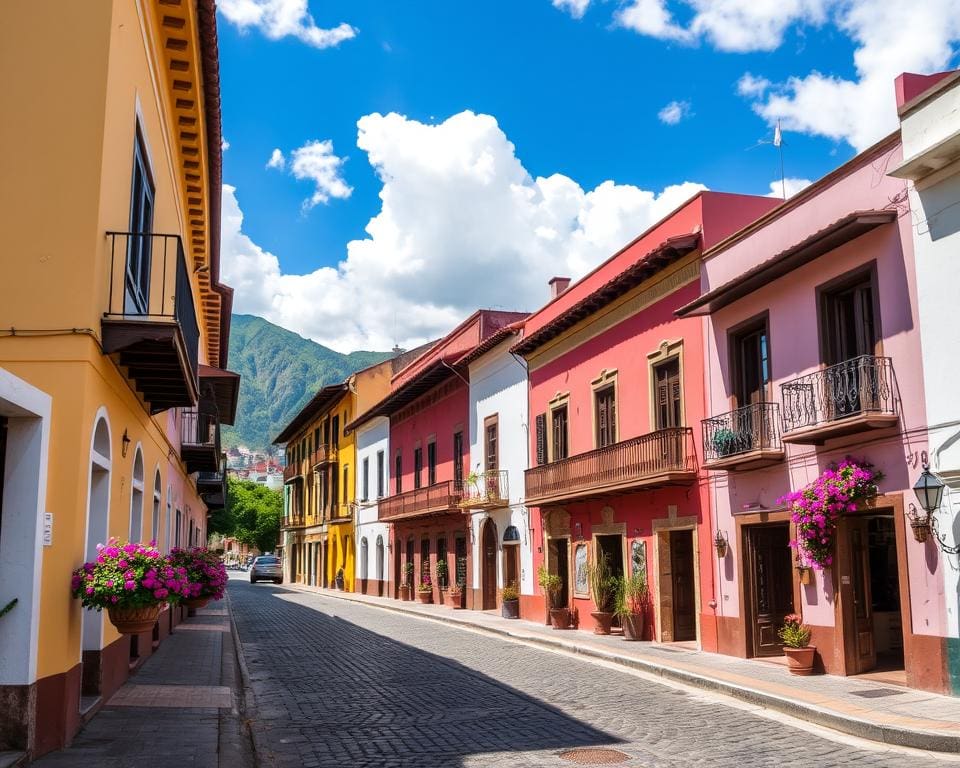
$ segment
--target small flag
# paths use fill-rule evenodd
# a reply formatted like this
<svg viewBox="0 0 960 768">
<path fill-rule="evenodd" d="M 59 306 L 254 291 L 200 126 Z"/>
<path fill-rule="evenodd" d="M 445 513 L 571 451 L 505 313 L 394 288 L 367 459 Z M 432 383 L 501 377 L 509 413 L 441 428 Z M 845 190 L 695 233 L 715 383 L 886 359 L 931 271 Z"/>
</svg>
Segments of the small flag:
<svg viewBox="0 0 960 768">
<path fill-rule="evenodd" d="M 782 143 L 781 126 L 780 120 L 778 119 L 775 129 L 773 140 L 773 145 L 776 147 L 780 147 Z"/>
</svg>

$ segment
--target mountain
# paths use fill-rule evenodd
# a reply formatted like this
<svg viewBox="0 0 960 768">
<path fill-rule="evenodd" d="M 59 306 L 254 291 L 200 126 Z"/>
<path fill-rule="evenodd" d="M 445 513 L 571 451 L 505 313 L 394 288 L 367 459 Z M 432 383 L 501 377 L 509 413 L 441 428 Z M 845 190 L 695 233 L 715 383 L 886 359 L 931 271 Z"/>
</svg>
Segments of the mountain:
<svg viewBox="0 0 960 768">
<path fill-rule="evenodd" d="M 222 427 L 222 439 L 225 449 L 242 443 L 253 449 L 266 448 L 285 425 L 321 386 L 342 381 L 351 373 L 391 357 L 392 353 L 359 351 L 343 355 L 256 316 L 234 314 L 231 321 L 229 368 L 242 376 L 236 425 Z"/>
</svg>

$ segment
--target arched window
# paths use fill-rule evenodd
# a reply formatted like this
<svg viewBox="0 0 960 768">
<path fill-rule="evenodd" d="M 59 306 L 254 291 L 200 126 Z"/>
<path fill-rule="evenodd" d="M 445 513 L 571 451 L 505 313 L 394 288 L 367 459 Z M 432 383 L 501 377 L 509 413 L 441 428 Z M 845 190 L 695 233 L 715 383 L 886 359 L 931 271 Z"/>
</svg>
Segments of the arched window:
<svg viewBox="0 0 960 768">
<path fill-rule="evenodd" d="M 95 560 L 97 553 L 97 544 L 106 542 L 109 537 L 109 520 L 111 476 L 111 437 L 105 409 L 101 409 L 95 424 L 91 441 L 85 551 L 85 559 L 89 561 Z M 102 615 L 98 612 L 84 610 L 82 614 L 82 626 L 81 633 L 83 650 L 100 651 L 102 644 Z"/>
<path fill-rule="evenodd" d="M 505 528 L 503 536 L 503 544 L 519 544 L 520 540 L 520 536 L 518 528 L 512 525 Z"/>
<path fill-rule="evenodd" d="M 168 484 L 166 496 L 166 518 L 164 539 L 162 549 L 164 552 L 169 551 L 172 539 L 171 533 L 173 522 L 172 486 Z"/>
<path fill-rule="evenodd" d="M 153 509 L 151 533 L 151 541 L 155 546 L 159 546 L 159 539 L 161 528 L 162 494 L 162 483 L 159 467 L 156 471 L 155 478 L 153 498 Z"/>
<path fill-rule="evenodd" d="M 377 537 L 376 544 L 376 579 L 381 582 L 383 581 L 384 569 L 384 547 L 383 538 L 382 535 Z"/>
<path fill-rule="evenodd" d="M 144 466 L 142 452 L 138 444 L 134 457 L 131 492 L 129 539 L 132 543 L 140 541 L 142 534 L 142 530 L 144 495 Z"/>
<path fill-rule="evenodd" d="M 368 577 L 368 542 L 366 537 L 361 538 L 360 551 L 360 570 L 359 575 L 362 580 L 366 580 Z"/>
</svg>

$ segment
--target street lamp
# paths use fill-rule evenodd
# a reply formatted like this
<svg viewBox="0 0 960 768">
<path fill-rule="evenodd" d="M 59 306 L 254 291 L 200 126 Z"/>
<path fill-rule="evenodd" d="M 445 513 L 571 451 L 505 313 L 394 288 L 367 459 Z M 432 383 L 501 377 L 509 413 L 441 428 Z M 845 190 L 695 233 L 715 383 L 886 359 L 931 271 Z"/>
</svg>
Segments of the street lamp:
<svg viewBox="0 0 960 768">
<path fill-rule="evenodd" d="M 945 485 L 940 478 L 929 470 L 929 465 L 924 463 L 922 473 L 914 485 L 913 488 L 922 509 L 929 515 L 933 515 L 939 509 L 941 502 Z"/>
<path fill-rule="evenodd" d="M 915 494 L 924 514 L 920 514 L 912 503 L 907 514 L 915 539 L 919 542 L 925 542 L 931 532 L 942 551 L 947 554 L 960 554 L 960 544 L 953 546 L 948 545 L 938 529 L 936 514 L 940 507 L 944 491 L 945 485 L 941 478 L 929 470 L 929 465 L 925 462 L 923 466 L 923 470 L 913 487 Z"/>
</svg>

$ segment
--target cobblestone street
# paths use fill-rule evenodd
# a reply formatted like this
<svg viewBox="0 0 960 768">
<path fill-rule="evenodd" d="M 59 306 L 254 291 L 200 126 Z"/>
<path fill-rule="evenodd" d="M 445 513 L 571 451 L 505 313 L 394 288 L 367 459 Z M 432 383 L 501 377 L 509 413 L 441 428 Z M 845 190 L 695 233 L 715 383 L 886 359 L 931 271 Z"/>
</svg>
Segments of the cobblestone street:
<svg viewBox="0 0 960 768">
<path fill-rule="evenodd" d="M 723 702 L 715 696 L 656 683 L 623 671 L 488 636 L 324 596 L 233 579 L 230 597 L 255 700 L 252 720 L 262 766 L 558 766 L 575 764 L 558 755 L 567 750 L 589 747 L 613 749 L 630 756 L 622 765 L 647 768 L 740 767 L 808 768 L 812 766 L 943 766 L 946 761 L 924 753 L 899 751 L 822 736 Z"/>
</svg>

